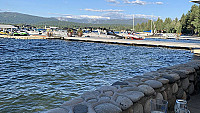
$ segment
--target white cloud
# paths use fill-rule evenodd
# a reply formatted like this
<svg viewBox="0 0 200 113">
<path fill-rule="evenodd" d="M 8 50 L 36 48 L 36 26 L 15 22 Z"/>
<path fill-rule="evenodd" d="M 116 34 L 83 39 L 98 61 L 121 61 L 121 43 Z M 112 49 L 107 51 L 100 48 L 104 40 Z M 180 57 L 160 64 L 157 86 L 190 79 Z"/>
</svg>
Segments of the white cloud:
<svg viewBox="0 0 200 113">
<path fill-rule="evenodd" d="M 131 14 L 127 14 L 119 12 L 108 12 L 106 13 L 105 13 L 101 15 L 95 16 L 97 15 L 78 15 L 66 14 L 52 13 L 48 13 L 51 14 L 58 15 L 63 16 L 59 18 L 66 18 L 81 19 L 132 19 L 133 17 L 133 15 Z M 160 16 L 147 15 L 143 14 L 134 14 L 135 18 L 145 18 L 152 19 L 150 18 L 154 19 L 156 19 Z"/>
<path fill-rule="evenodd" d="M 88 19 L 110 19 L 110 17 L 101 16 L 87 15 L 79 15 L 65 14 L 53 13 L 49 13 L 47 14 L 59 15 L 63 17 L 60 17 L 60 18 L 64 17 L 62 18 L 68 18 L 81 19 L 87 18 Z"/>
<path fill-rule="evenodd" d="M 67 18 L 80 19 L 110 19 L 110 17 L 99 16 L 87 15 L 68 15 L 63 17 Z"/>
<path fill-rule="evenodd" d="M 124 0 L 124 3 L 129 4 L 144 5 L 148 4 L 146 3 L 148 2 L 138 0 L 134 1 Z"/>
<path fill-rule="evenodd" d="M 151 19 L 149 18 L 156 19 L 161 16 L 148 15 L 140 14 L 135 14 L 135 17 L 140 18 L 147 18 Z"/>
<path fill-rule="evenodd" d="M 116 0 L 105 0 L 110 3 L 119 4 L 120 2 Z"/>
<path fill-rule="evenodd" d="M 129 16 L 124 14 L 125 13 L 113 12 L 108 12 L 110 13 L 106 13 L 101 16 L 111 17 L 109 18 L 113 19 L 125 19 L 129 18 Z"/>
<path fill-rule="evenodd" d="M 96 12 L 123 12 L 125 10 L 117 10 L 109 9 L 105 10 L 99 9 L 100 10 L 92 9 L 80 9 L 82 10 Z"/>
<path fill-rule="evenodd" d="M 108 17 L 112 19 L 132 19 L 133 17 L 134 16 L 130 14 L 126 14 L 117 12 L 109 12 L 111 13 L 106 13 L 101 16 L 103 16 Z M 134 14 L 135 18 L 145 18 L 152 19 L 150 18 L 154 19 L 156 19 L 160 16 L 147 15 L 143 14 Z"/>
<path fill-rule="evenodd" d="M 77 17 L 81 18 L 85 18 L 96 19 L 110 19 L 110 17 L 97 16 L 93 16 L 85 15 L 80 15 Z"/>
<path fill-rule="evenodd" d="M 161 5 L 165 3 L 162 2 L 155 2 L 155 4 Z"/>
<path fill-rule="evenodd" d="M 129 4 L 140 5 L 152 4 L 156 4 L 161 5 L 164 3 L 162 2 L 148 2 L 139 0 L 131 1 L 127 0 L 123 0 L 125 4 Z"/>
</svg>

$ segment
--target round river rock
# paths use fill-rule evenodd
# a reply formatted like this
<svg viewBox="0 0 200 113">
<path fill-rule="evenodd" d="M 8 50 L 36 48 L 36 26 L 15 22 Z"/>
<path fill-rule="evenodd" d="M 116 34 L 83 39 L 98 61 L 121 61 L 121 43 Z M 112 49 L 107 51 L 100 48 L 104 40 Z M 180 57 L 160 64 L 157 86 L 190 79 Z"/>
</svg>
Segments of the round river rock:
<svg viewBox="0 0 200 113">
<path fill-rule="evenodd" d="M 110 103 L 104 103 L 99 105 L 98 105 L 94 108 L 96 112 L 97 113 L 119 113 L 123 111 L 118 107 Z"/>
<path fill-rule="evenodd" d="M 153 88 L 159 88 L 163 86 L 161 82 L 154 80 L 148 80 L 144 82 Z"/>
<path fill-rule="evenodd" d="M 153 88 L 147 85 L 141 85 L 137 87 L 140 89 L 138 90 L 144 93 L 146 95 L 150 95 L 154 93 L 155 91 Z"/>
</svg>

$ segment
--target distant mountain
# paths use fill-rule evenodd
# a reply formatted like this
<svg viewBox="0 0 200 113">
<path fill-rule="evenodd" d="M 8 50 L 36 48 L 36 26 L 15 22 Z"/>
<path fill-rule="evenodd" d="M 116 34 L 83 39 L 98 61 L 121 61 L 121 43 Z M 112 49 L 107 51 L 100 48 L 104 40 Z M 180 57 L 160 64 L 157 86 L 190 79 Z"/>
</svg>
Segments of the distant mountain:
<svg viewBox="0 0 200 113">
<path fill-rule="evenodd" d="M 86 18 L 82 19 L 69 18 L 61 17 L 56 17 L 48 18 L 36 16 L 25 14 L 14 12 L 0 12 L 0 23 L 9 24 L 34 24 L 49 23 L 49 25 L 52 21 L 53 23 L 66 22 L 80 23 L 91 24 L 103 24 L 114 25 L 112 24 L 119 25 L 132 25 L 132 19 L 100 19 L 90 19 Z M 138 23 L 142 24 L 141 23 L 149 21 L 147 20 L 149 19 L 141 18 L 135 18 L 135 26 Z"/>
<path fill-rule="evenodd" d="M 15 12 L 0 12 L 0 23 L 11 24 L 35 24 L 40 22 L 55 21 L 59 21 L 55 18 L 47 18 L 36 16 L 29 15 L 27 14 L 23 14 Z"/>
<path fill-rule="evenodd" d="M 70 18 L 60 17 L 55 18 L 61 21 L 65 21 L 79 23 L 85 23 L 100 24 L 113 24 L 126 25 L 124 24 L 128 25 L 132 25 L 133 21 L 132 19 L 106 19 L 108 20 L 104 19 L 76 19 Z M 140 24 L 144 22 L 148 22 L 148 19 L 144 18 L 135 18 L 134 22 L 136 26 L 137 23 L 141 23 Z"/>
</svg>

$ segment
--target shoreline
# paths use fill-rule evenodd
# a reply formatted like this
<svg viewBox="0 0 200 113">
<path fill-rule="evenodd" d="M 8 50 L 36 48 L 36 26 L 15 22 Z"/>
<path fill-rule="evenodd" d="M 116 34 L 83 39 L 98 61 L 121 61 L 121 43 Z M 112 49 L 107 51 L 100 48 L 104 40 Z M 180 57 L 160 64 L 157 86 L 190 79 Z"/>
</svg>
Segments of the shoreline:
<svg viewBox="0 0 200 113">
<path fill-rule="evenodd" d="M 146 113 L 150 112 L 150 99 L 155 99 L 168 100 L 168 111 L 173 113 L 176 99 L 183 99 L 189 102 L 189 97 L 195 94 L 199 94 L 200 90 L 200 80 L 197 79 L 200 77 L 200 59 L 197 60 L 193 60 L 186 63 L 172 66 L 158 69 L 157 71 L 149 72 L 145 73 L 141 76 L 137 76 L 122 81 L 118 81 L 114 83 L 110 86 L 102 86 L 93 91 L 89 91 L 85 92 L 80 96 L 72 99 L 62 104 L 60 107 L 46 111 L 46 113 L 58 113 L 56 112 L 63 113 L 87 113 L 85 112 L 92 113 L 136 113 L 141 112 L 141 113 L 145 112 Z M 189 109 L 195 109 L 190 107 Z"/>
</svg>

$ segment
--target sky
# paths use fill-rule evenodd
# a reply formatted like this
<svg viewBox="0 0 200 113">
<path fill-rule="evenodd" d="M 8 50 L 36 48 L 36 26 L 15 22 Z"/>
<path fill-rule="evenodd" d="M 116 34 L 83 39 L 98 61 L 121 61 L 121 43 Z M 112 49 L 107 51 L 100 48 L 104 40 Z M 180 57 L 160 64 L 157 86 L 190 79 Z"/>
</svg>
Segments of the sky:
<svg viewBox="0 0 200 113">
<path fill-rule="evenodd" d="M 137 17 L 150 18 L 154 18 L 154 19 L 159 17 L 162 19 L 169 17 L 173 19 L 177 17 L 177 18 L 181 18 L 181 16 L 184 12 L 186 14 L 194 3 L 189 2 L 189 0 L 0 0 L 0 12 L 16 12 L 33 15 L 37 16 L 48 17 L 56 17 L 77 18 L 90 18 L 111 19 L 131 19 L 133 14 Z"/>
</svg>

